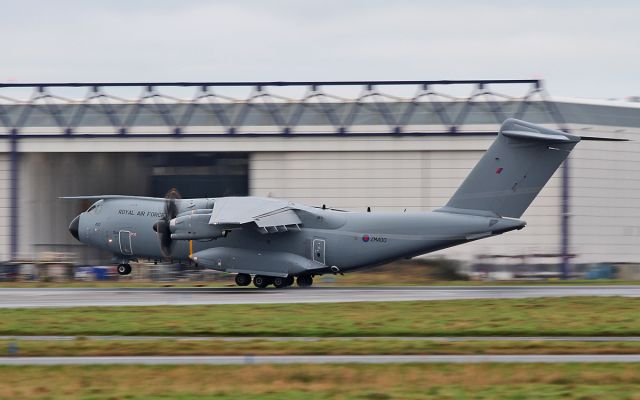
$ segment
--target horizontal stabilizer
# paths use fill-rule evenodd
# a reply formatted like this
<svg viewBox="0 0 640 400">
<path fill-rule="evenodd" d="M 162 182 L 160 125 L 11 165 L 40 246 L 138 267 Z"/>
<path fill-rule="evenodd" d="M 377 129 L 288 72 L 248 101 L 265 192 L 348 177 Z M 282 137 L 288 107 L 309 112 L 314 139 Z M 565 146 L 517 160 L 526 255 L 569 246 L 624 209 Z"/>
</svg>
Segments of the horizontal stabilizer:
<svg viewBox="0 0 640 400">
<path fill-rule="evenodd" d="M 580 136 L 581 141 L 612 141 L 617 142 L 630 141 L 630 139 L 618 138 L 599 137 L 587 136 Z"/>
<path fill-rule="evenodd" d="M 500 129 L 499 136 L 504 136 L 518 139 L 534 141 L 555 142 L 574 142 L 576 143 L 580 141 L 580 137 L 556 130 L 547 128 L 520 120 L 511 118 L 504 121 Z"/>
<path fill-rule="evenodd" d="M 552 135 L 546 134 L 542 132 L 533 132 L 521 130 L 501 130 L 502 135 L 509 137 L 518 139 L 538 141 L 555 142 L 575 142 L 576 140 L 564 135 Z"/>
</svg>

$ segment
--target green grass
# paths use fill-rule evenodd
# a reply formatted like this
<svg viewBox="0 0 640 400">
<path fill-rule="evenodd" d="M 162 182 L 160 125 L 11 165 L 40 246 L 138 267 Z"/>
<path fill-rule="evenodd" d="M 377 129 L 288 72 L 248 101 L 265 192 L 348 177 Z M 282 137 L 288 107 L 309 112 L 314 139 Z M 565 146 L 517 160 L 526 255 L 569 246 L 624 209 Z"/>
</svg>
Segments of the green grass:
<svg viewBox="0 0 640 400">
<path fill-rule="evenodd" d="M 305 365 L 193 366 L 67 366 L 45 367 L 0 367 L 0 399 L 120 399 L 255 399 L 312 400 L 327 399 L 356 400 L 419 399 L 455 399 L 462 398 L 485 399 L 627 399 L 638 399 L 640 391 L 640 367 L 633 364 L 534 364 L 503 365 L 499 364 L 465 365 L 442 364 L 438 365 Z"/>
<path fill-rule="evenodd" d="M 189 335 L 211 336 L 220 335 L 261 336 L 525 336 L 549 335 L 570 336 L 627 336 L 640 335 L 640 298 L 601 297 L 563 298 L 389 302 L 298 304 L 166 306 L 142 307 L 96 307 L 17 309 L 0 309 L 0 335 L 156 335 L 160 336 Z"/>
<path fill-rule="evenodd" d="M 448 342 L 424 340 L 372 339 L 324 339 L 309 341 L 276 341 L 264 340 L 228 341 L 216 339 L 206 340 L 173 340 L 169 339 L 147 340 L 92 340 L 80 337 L 75 340 L 66 341 L 46 340 L 0 340 L 0 356 L 8 355 L 10 346 L 18 351 L 11 355 L 36 357 L 43 356 L 137 356 L 156 355 L 161 356 L 204 355 L 361 355 L 374 354 L 407 355 L 420 354 L 424 355 L 523 354 L 640 354 L 640 342 L 598 342 L 490 341 L 476 341 Z"/>
</svg>

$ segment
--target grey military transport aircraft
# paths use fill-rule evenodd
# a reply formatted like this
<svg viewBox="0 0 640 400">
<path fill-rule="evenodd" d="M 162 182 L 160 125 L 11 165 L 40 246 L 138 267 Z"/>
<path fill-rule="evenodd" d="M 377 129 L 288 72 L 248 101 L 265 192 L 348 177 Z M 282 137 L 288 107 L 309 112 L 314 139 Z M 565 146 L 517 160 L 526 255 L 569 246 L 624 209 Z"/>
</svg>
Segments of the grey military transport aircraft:
<svg viewBox="0 0 640 400">
<path fill-rule="evenodd" d="M 114 195 L 65 197 L 69 199 L 92 199 L 97 201 L 72 221 L 69 228 L 72 235 L 81 242 L 114 253 L 121 261 L 117 271 L 124 276 L 132 271 L 129 261 L 145 258 L 157 260 L 169 258 L 176 261 L 193 263 L 203 267 L 236 274 L 235 281 L 240 286 L 254 285 L 262 289 L 272 284 L 279 288 L 292 285 L 295 278 L 299 287 L 311 286 L 315 275 L 342 273 L 403 258 L 408 258 L 522 228 L 527 224 L 520 217 L 581 138 L 577 136 L 509 118 L 502 125 L 496 139 L 445 206 L 430 212 L 403 212 L 393 213 L 347 212 L 323 207 L 314 207 L 279 199 L 258 197 L 236 197 L 181 199 L 175 190 L 163 198 Z"/>
</svg>

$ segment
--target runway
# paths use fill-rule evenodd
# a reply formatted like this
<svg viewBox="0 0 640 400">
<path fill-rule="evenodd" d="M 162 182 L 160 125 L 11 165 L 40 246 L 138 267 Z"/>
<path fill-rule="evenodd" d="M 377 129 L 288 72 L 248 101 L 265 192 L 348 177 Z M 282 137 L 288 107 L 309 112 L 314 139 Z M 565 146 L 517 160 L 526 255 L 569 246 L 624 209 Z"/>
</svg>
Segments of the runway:
<svg viewBox="0 0 640 400">
<path fill-rule="evenodd" d="M 459 364 L 482 363 L 640 363 L 640 354 L 632 355 L 375 355 L 343 356 L 339 355 L 327 356 L 227 356 L 127 356 L 105 357 L 0 357 L 0 365 L 18 366 L 23 365 L 181 365 L 187 364 L 228 365 L 269 364 L 386 364 L 409 363 L 455 363 Z"/>
<path fill-rule="evenodd" d="M 434 286 L 380 287 L 325 287 L 274 289 L 236 288 L 119 288 L 115 289 L 89 288 L 0 288 L 0 308 L 67 307 L 92 306 L 134 306 L 181 305 L 248 304 L 306 303 L 393 301 L 425 301 L 467 299 L 507 299 L 546 297 L 589 296 L 611 296 L 640 297 L 640 285 L 612 286 L 595 285 L 575 286 L 556 285 L 540 286 Z"/>
</svg>

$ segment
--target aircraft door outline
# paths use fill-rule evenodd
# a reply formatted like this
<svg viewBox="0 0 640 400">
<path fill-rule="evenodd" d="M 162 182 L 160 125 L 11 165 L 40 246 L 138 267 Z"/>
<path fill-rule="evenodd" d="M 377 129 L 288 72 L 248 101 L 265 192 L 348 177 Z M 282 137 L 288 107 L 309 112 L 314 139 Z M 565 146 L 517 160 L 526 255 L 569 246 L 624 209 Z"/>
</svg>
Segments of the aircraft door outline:
<svg viewBox="0 0 640 400">
<path fill-rule="evenodd" d="M 324 239 L 320 239 L 314 238 L 312 244 L 312 249 L 313 253 L 312 256 L 313 260 L 324 265 L 325 265 L 325 247 L 326 247 Z"/>
<path fill-rule="evenodd" d="M 119 233 L 119 240 L 120 250 L 123 255 L 132 255 L 133 253 L 132 249 L 131 236 L 131 231 L 125 230 L 120 230 Z"/>
</svg>

